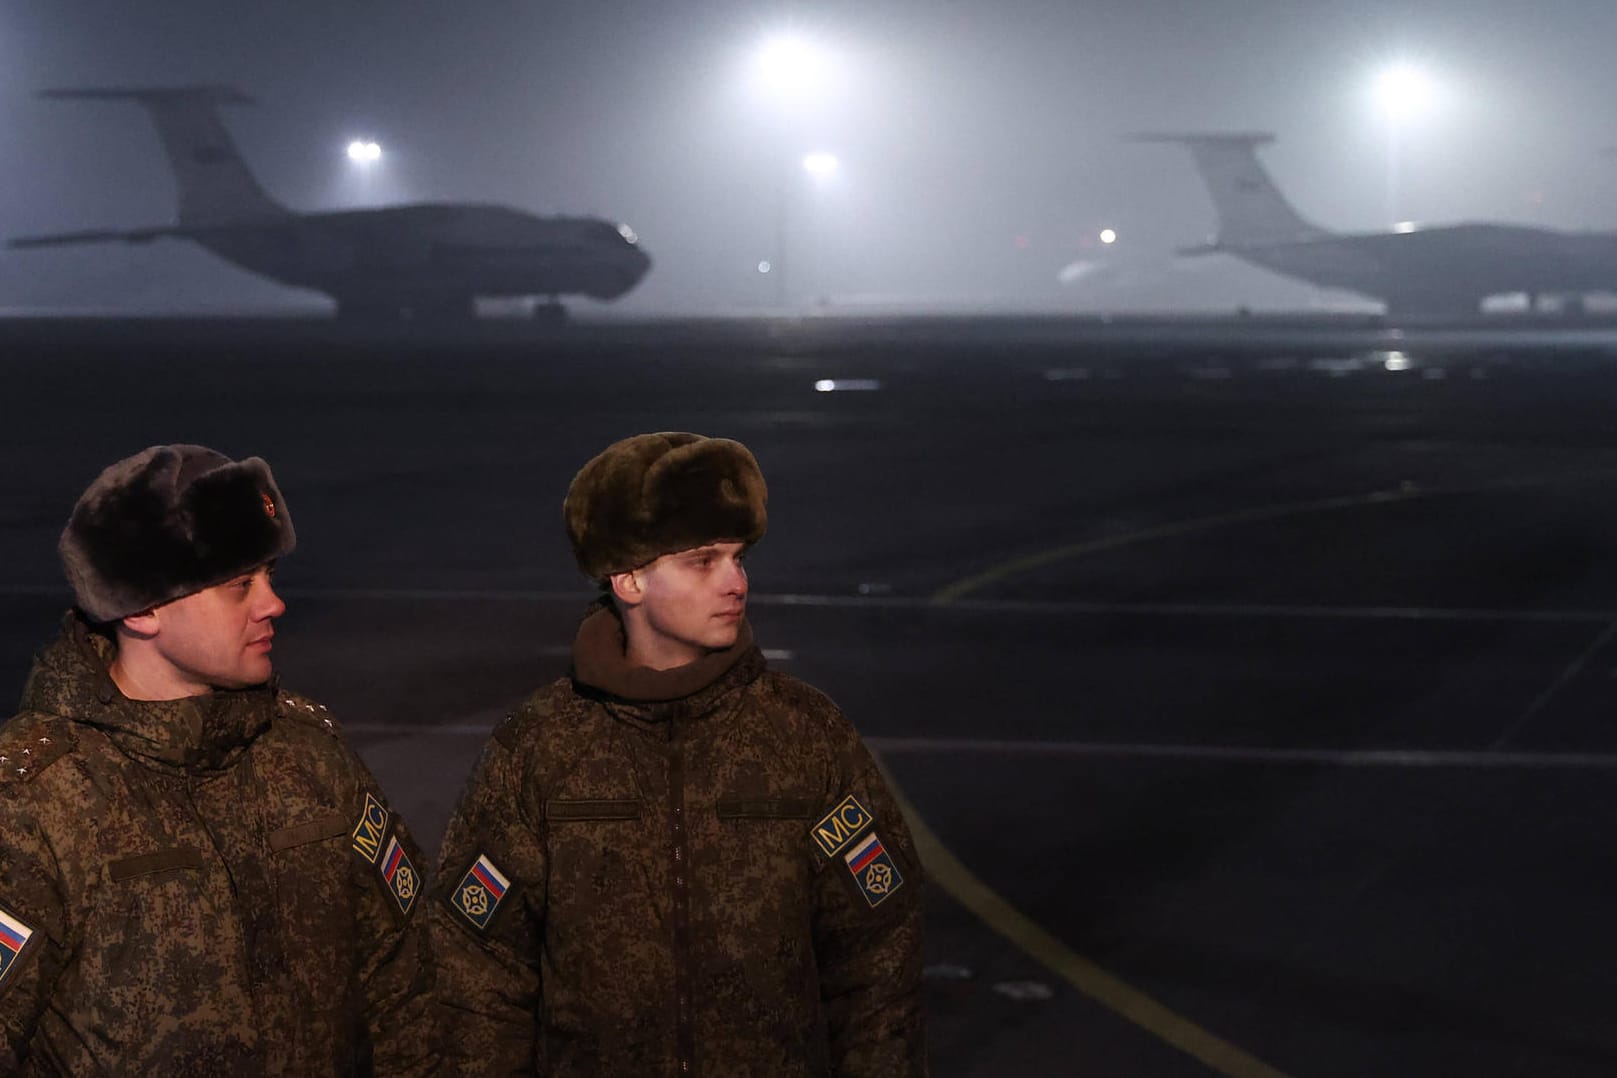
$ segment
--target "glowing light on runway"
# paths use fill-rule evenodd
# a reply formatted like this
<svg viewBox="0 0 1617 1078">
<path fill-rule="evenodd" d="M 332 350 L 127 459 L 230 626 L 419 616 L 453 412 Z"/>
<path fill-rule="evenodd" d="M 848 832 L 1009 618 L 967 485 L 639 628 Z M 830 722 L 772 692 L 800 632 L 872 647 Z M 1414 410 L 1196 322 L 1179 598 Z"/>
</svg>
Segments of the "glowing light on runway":
<svg viewBox="0 0 1617 1078">
<path fill-rule="evenodd" d="M 1116 231 L 1110 228 L 1105 228 L 1100 231 L 1098 238 L 1102 244 L 1109 245 L 1115 243 L 1118 237 Z"/>
<path fill-rule="evenodd" d="M 757 265 L 757 271 L 761 274 L 767 274 L 771 272 L 772 268 L 772 263 L 768 260 L 761 260 Z"/>
<path fill-rule="evenodd" d="M 371 165 L 378 161 L 381 157 L 382 152 L 379 143 L 369 140 L 353 140 L 348 144 L 346 152 L 350 161 L 359 165 Z"/>
<path fill-rule="evenodd" d="M 881 381 L 876 379 L 821 379 L 814 383 L 815 390 L 822 393 L 852 391 L 876 391 L 881 389 Z"/>
</svg>

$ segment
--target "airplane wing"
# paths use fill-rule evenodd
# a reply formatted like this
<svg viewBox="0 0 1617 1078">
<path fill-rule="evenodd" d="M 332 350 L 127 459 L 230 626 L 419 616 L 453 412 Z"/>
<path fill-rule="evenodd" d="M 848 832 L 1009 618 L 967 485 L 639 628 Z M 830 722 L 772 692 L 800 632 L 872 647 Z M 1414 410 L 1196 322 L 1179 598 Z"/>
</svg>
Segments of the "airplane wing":
<svg viewBox="0 0 1617 1078">
<path fill-rule="evenodd" d="M 30 248 L 106 242 L 146 243 L 158 238 L 184 236 L 193 231 L 174 227 L 162 226 L 130 230 L 93 230 L 12 238 L 6 242 L 9 248 Z"/>
</svg>

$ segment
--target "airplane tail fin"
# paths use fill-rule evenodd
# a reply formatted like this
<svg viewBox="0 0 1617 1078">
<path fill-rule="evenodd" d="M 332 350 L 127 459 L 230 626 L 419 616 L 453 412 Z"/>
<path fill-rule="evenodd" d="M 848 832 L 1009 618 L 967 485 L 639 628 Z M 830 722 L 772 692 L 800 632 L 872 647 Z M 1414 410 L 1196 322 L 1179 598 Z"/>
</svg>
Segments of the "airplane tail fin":
<svg viewBox="0 0 1617 1078">
<path fill-rule="evenodd" d="M 40 96 L 53 99 L 135 101 L 146 109 L 164 145 L 176 182 L 179 221 L 181 225 L 200 226 L 283 215 L 289 211 L 269 197 L 255 180 L 217 114 L 217 106 L 225 104 L 252 104 L 253 99 L 225 85 L 145 89 L 101 88 L 43 90 Z"/>
<path fill-rule="evenodd" d="M 1219 220 L 1217 246 L 1236 246 L 1294 242 L 1325 237 L 1331 233 L 1301 217 L 1283 196 L 1257 158 L 1256 148 L 1275 140 L 1271 133 L 1195 134 L 1141 133 L 1125 137 L 1131 142 L 1180 144 L 1189 149 L 1214 204 Z"/>
</svg>

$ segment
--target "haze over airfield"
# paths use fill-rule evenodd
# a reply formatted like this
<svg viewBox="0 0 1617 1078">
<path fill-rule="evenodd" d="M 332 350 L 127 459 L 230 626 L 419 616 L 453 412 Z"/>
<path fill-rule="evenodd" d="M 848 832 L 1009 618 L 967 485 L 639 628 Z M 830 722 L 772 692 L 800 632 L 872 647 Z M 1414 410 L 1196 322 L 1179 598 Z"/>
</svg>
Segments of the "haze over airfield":
<svg viewBox="0 0 1617 1078">
<path fill-rule="evenodd" d="M 722 2 L 543 4 L 489 0 L 463 8 L 420 0 L 317 9 L 256 3 L 167 0 L 161 5 L 13 0 L 0 8 L 0 235 L 161 224 L 174 216 L 172 182 L 150 123 L 133 105 L 41 102 L 34 92 L 54 86 L 232 83 L 260 103 L 224 112 L 232 134 L 269 193 L 298 210 L 413 200 L 488 200 L 540 212 L 594 212 L 631 224 L 656 263 L 645 283 L 610 309 L 626 313 L 766 311 L 778 303 L 777 279 L 758 272 L 785 221 L 790 306 L 852 308 L 876 303 L 983 310 L 1092 310 L 1109 299 L 1056 281 L 1074 260 L 1125 252 L 1150 264 L 1110 301 L 1143 308 L 1309 305 L 1313 290 L 1218 258 L 1187 265 L 1151 259 L 1208 237 L 1213 212 L 1187 157 L 1171 148 L 1122 144 L 1130 130 L 1269 130 L 1280 136 L 1263 158 L 1301 213 L 1332 229 L 1376 229 L 1397 221 L 1491 220 L 1569 229 L 1617 229 L 1617 160 L 1600 156 L 1616 138 L 1617 75 L 1608 59 L 1617 11 L 1593 2 L 1372 4 L 1039 2 L 761 5 Z M 185 243 L 0 252 L 0 308 L 192 311 L 322 307 L 322 300 L 256 279 Z M 772 92 L 757 70 L 759 48 L 782 32 L 813 43 L 823 72 L 802 94 Z M 1377 76 L 1400 63 L 1426 73 L 1430 104 L 1395 122 L 1375 96 Z M 383 158 L 364 169 L 344 154 L 352 139 L 375 139 Z M 817 178 L 800 168 L 803 155 L 834 152 L 837 172 Z M 1096 251 L 1101 227 L 1118 229 L 1116 250 Z"/>
</svg>

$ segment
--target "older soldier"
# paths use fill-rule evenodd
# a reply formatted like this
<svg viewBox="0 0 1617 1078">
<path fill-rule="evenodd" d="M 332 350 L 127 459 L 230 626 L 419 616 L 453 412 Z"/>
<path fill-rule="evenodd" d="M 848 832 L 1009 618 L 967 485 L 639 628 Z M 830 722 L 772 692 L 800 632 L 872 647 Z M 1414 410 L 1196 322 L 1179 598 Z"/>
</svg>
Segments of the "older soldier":
<svg viewBox="0 0 1617 1078">
<path fill-rule="evenodd" d="M 193 1075 L 431 1073 L 437 1066 L 430 1014 L 431 962 L 420 917 L 420 855 L 324 707 L 279 688 L 272 676 L 273 622 L 286 609 L 270 585 L 274 561 L 294 548 L 293 523 L 269 469 L 258 457 L 235 462 L 203 446 L 155 446 L 106 469 L 80 499 L 61 538 L 61 552 L 78 604 L 32 669 L 19 714 L 0 729 L 0 1073 Z"/>
<path fill-rule="evenodd" d="M 920 990 L 921 875 L 904 822 L 856 732 L 827 697 L 791 677 L 768 670 L 744 619 L 748 585 L 741 559 L 765 531 L 765 484 L 751 452 L 733 441 L 669 432 L 619 441 L 583 467 L 568 492 L 563 515 L 581 570 L 608 590 L 577 631 L 571 675 L 539 691 L 497 727 L 448 827 L 432 906 L 447 1045 L 458 1073 L 653 1075 L 911 1075 L 925 1073 Z"/>
</svg>

